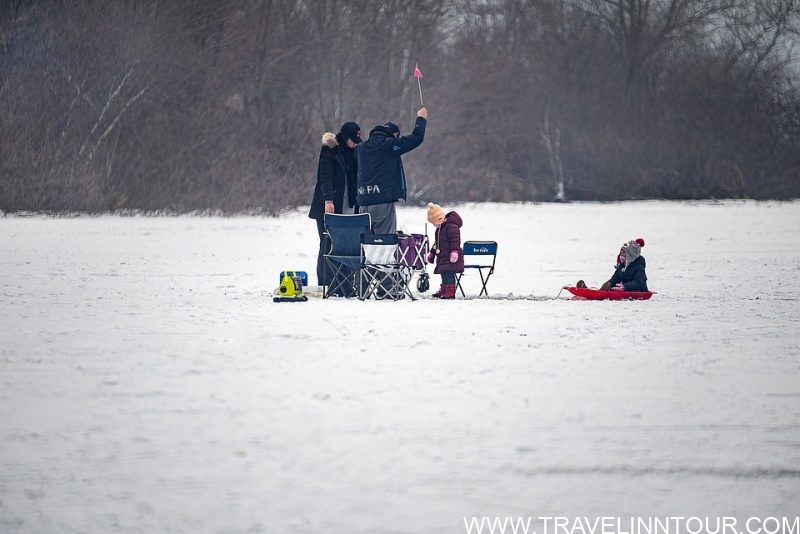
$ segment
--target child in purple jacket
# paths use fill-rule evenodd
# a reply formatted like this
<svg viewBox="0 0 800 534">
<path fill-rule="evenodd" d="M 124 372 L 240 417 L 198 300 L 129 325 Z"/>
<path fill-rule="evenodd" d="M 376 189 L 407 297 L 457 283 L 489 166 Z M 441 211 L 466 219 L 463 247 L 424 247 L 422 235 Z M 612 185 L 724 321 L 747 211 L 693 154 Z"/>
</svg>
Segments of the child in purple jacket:
<svg viewBox="0 0 800 534">
<path fill-rule="evenodd" d="M 445 212 L 438 204 L 428 203 L 427 220 L 436 227 L 434 244 L 427 258 L 429 263 L 436 263 L 434 273 L 442 275 L 442 283 L 440 289 L 433 294 L 433 298 L 448 299 L 455 299 L 456 287 L 456 274 L 464 272 L 464 259 L 461 244 L 460 229 L 462 225 L 462 219 L 455 211 Z"/>
</svg>

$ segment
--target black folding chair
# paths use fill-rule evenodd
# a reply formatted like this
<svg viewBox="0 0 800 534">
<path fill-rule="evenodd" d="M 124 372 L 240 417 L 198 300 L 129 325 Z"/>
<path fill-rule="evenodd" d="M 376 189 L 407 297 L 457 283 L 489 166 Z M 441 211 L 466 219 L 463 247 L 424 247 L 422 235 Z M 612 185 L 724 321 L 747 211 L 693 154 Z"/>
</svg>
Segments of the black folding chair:
<svg viewBox="0 0 800 534">
<path fill-rule="evenodd" d="M 468 241 L 464 243 L 463 249 L 465 265 L 464 266 L 465 272 L 457 274 L 457 284 L 462 296 L 465 296 L 461 281 L 462 276 L 467 272 L 467 269 L 475 269 L 479 272 L 482 284 L 481 291 L 478 296 L 488 295 L 487 286 L 489 279 L 494 272 L 498 243 L 494 241 Z"/>
<path fill-rule="evenodd" d="M 324 214 L 324 221 L 325 230 L 330 239 L 331 247 L 329 252 L 323 256 L 333 275 L 329 286 L 323 286 L 323 299 L 332 296 L 343 296 L 347 297 L 360 296 L 360 292 L 356 291 L 359 285 L 358 275 L 361 262 L 361 236 L 370 231 L 371 219 L 368 213 L 350 215 L 338 214 Z"/>
</svg>

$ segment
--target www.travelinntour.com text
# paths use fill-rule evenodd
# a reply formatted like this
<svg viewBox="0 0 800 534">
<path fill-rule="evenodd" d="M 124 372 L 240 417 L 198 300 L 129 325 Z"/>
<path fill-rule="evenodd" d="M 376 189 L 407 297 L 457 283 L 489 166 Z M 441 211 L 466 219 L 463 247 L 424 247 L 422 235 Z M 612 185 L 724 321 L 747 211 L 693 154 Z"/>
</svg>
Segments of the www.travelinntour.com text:
<svg viewBox="0 0 800 534">
<path fill-rule="evenodd" d="M 525 517 L 501 517 L 463 517 L 464 525 L 467 534 L 800 534 L 800 517 L 750 517 L 744 520 L 733 517 L 684 517 L 680 516 L 658 517 L 561 517 L 555 516 Z"/>
</svg>

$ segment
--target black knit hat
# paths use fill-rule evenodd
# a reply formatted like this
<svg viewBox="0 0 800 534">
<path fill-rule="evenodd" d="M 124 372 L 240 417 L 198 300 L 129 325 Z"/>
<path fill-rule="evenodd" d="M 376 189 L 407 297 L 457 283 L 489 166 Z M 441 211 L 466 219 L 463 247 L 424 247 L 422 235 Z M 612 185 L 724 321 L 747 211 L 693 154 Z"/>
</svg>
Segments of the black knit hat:
<svg viewBox="0 0 800 534">
<path fill-rule="evenodd" d="M 387 128 L 393 132 L 399 134 L 400 130 L 399 126 L 392 122 L 386 122 L 384 125 L 385 128 Z"/>
<path fill-rule="evenodd" d="M 343 140 L 351 139 L 356 144 L 363 142 L 360 136 L 361 131 L 360 127 L 357 123 L 353 122 L 345 122 L 341 127 L 339 132 Z"/>
</svg>

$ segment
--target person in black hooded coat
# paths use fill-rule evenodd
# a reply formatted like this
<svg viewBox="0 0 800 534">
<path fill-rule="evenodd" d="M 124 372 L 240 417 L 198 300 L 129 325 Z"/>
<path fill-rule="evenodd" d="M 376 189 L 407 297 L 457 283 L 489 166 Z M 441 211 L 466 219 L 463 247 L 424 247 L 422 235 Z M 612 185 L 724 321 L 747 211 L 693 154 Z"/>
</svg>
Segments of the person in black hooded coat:
<svg viewBox="0 0 800 534">
<path fill-rule="evenodd" d="M 324 213 L 353 213 L 357 211 L 356 202 L 356 180 L 358 164 L 354 149 L 361 141 L 359 124 L 347 121 L 340 129 L 339 133 L 335 134 L 328 132 L 323 135 L 319 158 L 316 183 L 308 217 L 316 220 L 319 239 L 319 249 L 317 261 L 317 276 L 319 285 L 330 285 L 332 275 L 325 262 L 324 255 L 329 249 L 330 245 L 327 237 L 324 233 Z"/>
</svg>

